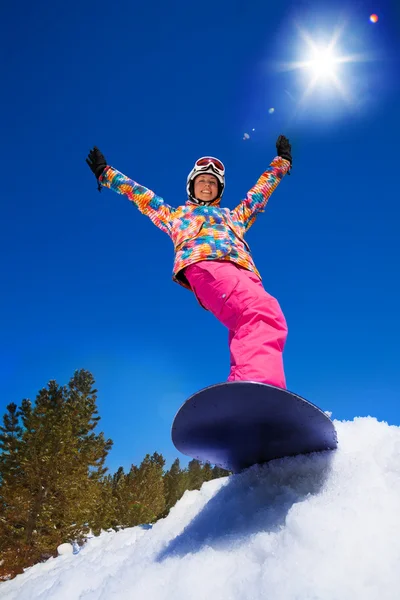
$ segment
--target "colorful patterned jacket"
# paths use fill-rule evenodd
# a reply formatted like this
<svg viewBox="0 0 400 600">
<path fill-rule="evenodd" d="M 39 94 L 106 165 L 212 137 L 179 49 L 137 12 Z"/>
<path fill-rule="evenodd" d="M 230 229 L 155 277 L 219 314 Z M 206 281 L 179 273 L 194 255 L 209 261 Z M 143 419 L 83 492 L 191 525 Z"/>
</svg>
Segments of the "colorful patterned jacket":
<svg viewBox="0 0 400 600">
<path fill-rule="evenodd" d="M 172 279 L 187 289 L 191 289 L 184 275 L 184 269 L 193 263 L 204 260 L 228 260 L 254 272 L 261 278 L 256 268 L 248 245 L 244 238 L 244 234 L 254 222 L 258 214 L 264 211 L 270 196 L 290 168 L 290 162 L 280 157 L 276 157 L 247 194 L 247 197 L 232 210 L 220 207 L 218 199 L 206 206 L 195 204 L 188 200 L 186 204 L 175 208 L 165 203 L 163 199 L 147 188 L 138 184 L 110 166 L 105 169 L 99 180 L 102 185 L 128 197 L 144 215 L 148 216 L 154 224 L 171 237 L 175 250 Z"/>
</svg>

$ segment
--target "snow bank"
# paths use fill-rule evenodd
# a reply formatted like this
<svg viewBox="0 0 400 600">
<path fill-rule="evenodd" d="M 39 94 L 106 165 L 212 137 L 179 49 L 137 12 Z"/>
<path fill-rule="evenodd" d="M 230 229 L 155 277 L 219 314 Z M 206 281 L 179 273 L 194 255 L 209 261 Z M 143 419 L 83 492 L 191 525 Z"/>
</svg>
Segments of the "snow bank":
<svg viewBox="0 0 400 600">
<path fill-rule="evenodd" d="M 274 461 L 261 467 L 255 467 L 242 474 L 205 483 L 200 491 L 187 492 L 167 517 L 148 529 L 138 527 L 116 533 L 106 533 L 89 541 L 79 554 L 62 556 L 31 568 L 15 579 L 0 585 L 0 600 L 111 600 L 115 599 L 176 600 L 203 600 L 208 597 L 223 600 L 352 600 L 398 600 L 400 590 L 400 428 L 381 423 L 372 418 L 360 418 L 350 422 L 336 422 L 340 445 L 337 451 Z"/>
</svg>

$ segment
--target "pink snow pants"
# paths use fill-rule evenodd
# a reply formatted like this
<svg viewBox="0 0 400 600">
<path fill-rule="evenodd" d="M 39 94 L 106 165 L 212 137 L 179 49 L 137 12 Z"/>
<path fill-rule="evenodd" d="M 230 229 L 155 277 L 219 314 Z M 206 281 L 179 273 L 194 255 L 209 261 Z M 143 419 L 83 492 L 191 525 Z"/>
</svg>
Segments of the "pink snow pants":
<svg viewBox="0 0 400 600">
<path fill-rule="evenodd" d="M 277 300 L 266 292 L 258 275 L 229 261 L 202 261 L 185 268 L 185 275 L 200 304 L 214 315 L 229 330 L 230 370 L 228 381 L 241 380 L 262 382 L 286 389 L 286 384 L 283 363 L 283 351 L 288 332 L 285 318 Z"/>
</svg>

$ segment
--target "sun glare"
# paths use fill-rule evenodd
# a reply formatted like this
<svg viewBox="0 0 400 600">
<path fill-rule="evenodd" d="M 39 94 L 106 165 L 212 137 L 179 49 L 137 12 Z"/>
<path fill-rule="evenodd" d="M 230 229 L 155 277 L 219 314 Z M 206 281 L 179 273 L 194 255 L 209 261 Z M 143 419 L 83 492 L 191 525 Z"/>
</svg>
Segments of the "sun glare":
<svg viewBox="0 0 400 600">
<path fill-rule="evenodd" d="M 309 66 L 312 70 L 313 74 L 319 78 L 326 78 L 331 76 L 335 72 L 335 68 L 336 60 L 334 55 L 330 49 L 326 49 L 316 50 L 314 57 L 309 61 Z"/>
<path fill-rule="evenodd" d="M 322 32 L 319 32 L 319 42 L 313 40 L 310 34 L 303 28 L 297 25 L 300 36 L 303 42 L 302 46 L 298 51 L 302 59 L 286 63 L 280 63 L 277 69 L 286 71 L 297 70 L 303 70 L 305 77 L 305 88 L 302 96 L 300 100 L 300 105 L 314 91 L 316 87 L 322 87 L 329 91 L 329 88 L 340 93 L 347 102 L 351 103 L 352 99 L 349 88 L 345 84 L 345 70 L 341 68 L 345 63 L 353 63 L 372 59 L 369 55 L 362 54 L 345 55 L 341 53 L 338 43 L 344 27 L 343 25 L 335 30 L 331 38 L 328 42 L 321 42 Z"/>
</svg>

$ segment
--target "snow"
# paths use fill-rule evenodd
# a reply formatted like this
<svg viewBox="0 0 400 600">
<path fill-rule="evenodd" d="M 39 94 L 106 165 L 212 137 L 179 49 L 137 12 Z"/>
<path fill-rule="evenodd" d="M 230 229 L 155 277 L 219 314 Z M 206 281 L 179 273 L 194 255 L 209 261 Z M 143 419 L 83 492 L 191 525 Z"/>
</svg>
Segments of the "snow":
<svg viewBox="0 0 400 600">
<path fill-rule="evenodd" d="M 78 554 L 65 554 L 29 569 L 14 579 L 0 585 L 0 600 L 118 600 L 133 599 L 158 600 L 202 600 L 209 598 L 230 600 L 397 600 L 400 592 L 400 428 L 367 417 L 345 422 L 334 421 L 340 438 L 338 451 L 278 460 L 262 466 L 256 466 L 243 473 L 204 484 L 200 491 L 187 492 L 166 518 L 157 522 L 152 528 L 136 527 L 91 538 Z"/>
<path fill-rule="evenodd" d="M 74 548 L 73 550 L 73 545 L 69 543 L 63 543 L 58 546 L 57 549 L 58 554 L 61 555 L 73 554 Z"/>
</svg>

